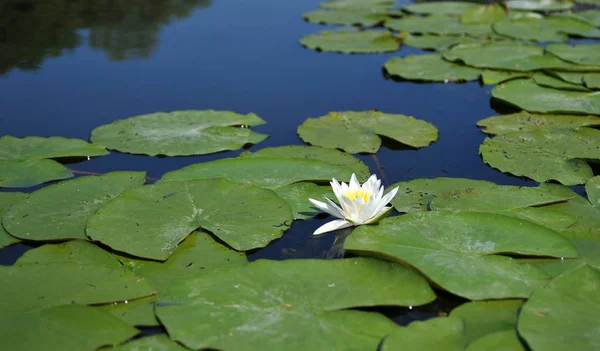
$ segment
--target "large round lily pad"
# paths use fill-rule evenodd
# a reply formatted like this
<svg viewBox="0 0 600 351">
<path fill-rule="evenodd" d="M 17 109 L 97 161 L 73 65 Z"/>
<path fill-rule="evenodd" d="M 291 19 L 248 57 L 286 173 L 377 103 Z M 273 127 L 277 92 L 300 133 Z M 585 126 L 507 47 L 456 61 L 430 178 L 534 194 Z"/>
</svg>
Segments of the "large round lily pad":
<svg viewBox="0 0 600 351">
<path fill-rule="evenodd" d="M 0 313 L 0 334 L 3 349 L 14 351 L 49 350 L 95 350 L 102 346 L 117 345 L 136 335 L 139 331 L 110 315 L 88 306 L 74 305 L 67 305 L 25 313 Z M 35 338 L 31 335 L 35 331 Z"/>
<path fill-rule="evenodd" d="M 595 176 L 588 181 L 585 186 L 585 189 L 588 196 L 588 199 L 593 206 L 599 209 L 600 209 L 600 176 Z"/>
<path fill-rule="evenodd" d="M 121 268 L 121 265 L 115 256 L 109 252 L 92 243 L 82 240 L 72 240 L 67 242 L 58 244 L 47 244 L 28 251 L 16 261 L 15 265 L 32 264 L 39 264 L 44 265 L 54 263 L 73 263 L 79 265 L 98 265 L 116 269 Z"/>
<path fill-rule="evenodd" d="M 563 44 L 553 44 L 546 48 L 547 52 L 551 53 L 566 61 L 567 61 L 582 65 L 600 65 L 600 44 L 590 44 L 574 45 L 574 46 Z M 600 38 L 600 29 L 598 29 L 598 35 Z"/>
<path fill-rule="evenodd" d="M 0 219 L 4 212 L 9 208 L 11 204 L 19 202 L 26 198 L 28 194 L 17 192 L 0 192 Z M 18 242 L 21 240 L 11 235 L 6 231 L 2 225 L 0 225 L 0 248 L 2 248 Z"/>
<path fill-rule="evenodd" d="M 564 81 L 546 74 L 539 73 L 535 73 L 532 77 L 535 83 L 543 87 L 547 87 L 557 89 L 577 91 L 589 92 L 589 89 L 583 85 L 583 79 L 580 84 L 576 84 Z"/>
<path fill-rule="evenodd" d="M 600 344 L 600 321 L 597 317 L 600 313 L 600 272 L 586 265 L 582 265 L 557 277 L 545 287 L 535 292 L 525 304 L 520 314 L 518 328 L 520 333 L 533 350 L 543 350 L 554 351 L 570 349 L 577 350 L 596 350 Z"/>
<path fill-rule="evenodd" d="M 344 309 L 362 306 L 390 305 L 409 306 L 425 304 L 433 299 L 434 295 L 424 279 L 415 273 L 395 263 L 363 258 L 336 260 L 287 260 L 282 262 L 261 260 L 242 267 L 224 270 L 195 279 L 186 280 L 174 285 L 161 296 L 156 313 L 172 338 L 193 349 L 206 348 L 225 349 L 348 350 L 376 349 L 381 339 L 397 326 L 381 314 L 358 311 L 344 311 Z"/>
<path fill-rule="evenodd" d="M 423 17 L 414 16 L 397 19 L 389 19 L 385 22 L 385 26 L 391 30 L 400 31 L 404 31 L 412 33 L 428 33 L 442 35 L 462 35 L 479 36 L 487 37 L 493 33 L 490 25 L 486 23 L 462 23 L 459 17 L 455 17 L 438 15 Z"/>
<path fill-rule="evenodd" d="M 142 326 L 147 327 L 158 326 L 160 325 L 154 313 L 154 308 L 156 300 L 156 295 L 151 296 L 138 299 L 95 306 L 96 308 L 112 315 L 131 326 Z"/>
<path fill-rule="evenodd" d="M 0 187 L 17 188 L 21 188 L 33 186 L 54 180 L 59 180 L 73 177 L 73 173 L 65 166 L 53 160 L 44 159 L 38 160 L 0 161 Z"/>
<path fill-rule="evenodd" d="M 320 2 L 320 7 L 324 8 L 340 10 L 355 10 L 359 9 L 363 10 L 367 9 L 372 10 L 388 9 L 393 7 L 395 4 L 395 0 L 334 0 L 330 1 Z"/>
<path fill-rule="evenodd" d="M 328 51 L 344 53 L 376 53 L 397 51 L 400 47 L 400 41 L 391 32 L 371 30 L 359 31 L 340 30 L 335 32 L 329 31 L 324 31 L 318 34 L 310 34 L 300 39 L 300 43 L 306 47 L 322 51 Z"/>
<path fill-rule="evenodd" d="M 225 178 L 235 182 L 255 184 L 264 188 L 269 188 L 273 189 L 290 184 L 302 181 L 316 181 L 327 182 L 334 178 L 345 181 L 349 180 L 352 173 L 355 173 L 355 168 L 310 158 L 303 159 L 284 157 L 238 157 L 195 164 L 167 173 L 162 177 L 160 182 L 171 181 L 182 181 L 202 179 Z"/>
<path fill-rule="evenodd" d="M 2 223 L 4 227 L 12 235 L 22 239 L 37 240 L 88 239 L 85 233 L 85 228 L 88 218 L 106 203 L 127 189 L 142 185 L 145 181 L 145 172 L 112 172 L 99 176 L 87 176 L 49 186 L 33 192 L 27 199 L 13 205 L 2 217 Z"/>
<path fill-rule="evenodd" d="M 239 149 L 246 144 L 256 144 L 268 136 L 249 130 L 248 126 L 260 125 L 265 123 L 261 118 L 252 113 L 243 115 L 228 111 L 203 110 L 205 111 L 188 110 L 190 111 L 176 111 L 168 113 L 162 112 L 132 117 L 95 128 L 91 133 L 91 140 L 100 143 L 108 148 L 124 152 L 138 154 L 175 156 L 180 155 L 194 155 L 214 153 L 219 151 Z"/>
<path fill-rule="evenodd" d="M 600 159 L 600 151 L 598 147 L 600 140 L 600 131 L 589 128 L 581 128 L 577 130 L 537 130 L 529 132 L 516 132 L 499 135 L 493 138 L 487 138 L 481 146 L 479 150 L 485 162 L 502 171 L 511 173 L 518 176 L 525 176 L 540 182 L 551 180 L 556 180 L 566 185 L 583 184 L 594 175 L 592 170 L 584 159 Z"/>
<path fill-rule="evenodd" d="M 373 12 L 369 9 L 339 10 L 326 10 L 318 9 L 303 14 L 302 17 L 310 22 L 338 25 L 359 25 L 369 27 L 376 25 L 383 22 L 388 17 L 387 12 L 383 9 L 379 12 Z"/>
<path fill-rule="evenodd" d="M 521 265 L 514 259 L 497 254 L 508 253 L 536 256 L 567 257 L 578 257 L 578 252 L 569 241 L 550 229 L 523 220 L 496 214 L 468 212 L 424 212 L 386 218 L 376 226 L 360 226 L 346 239 L 344 247 L 352 252 L 379 255 L 406 263 L 416 268 L 438 285 L 454 294 L 475 300 L 517 297 L 527 297 L 533 292 L 547 283 L 548 275 L 533 266 Z"/>
<path fill-rule="evenodd" d="M 516 327 L 518 314 L 520 309 L 524 302 L 519 299 L 512 299 L 510 300 L 495 300 L 468 302 L 452 310 L 450 317 L 458 317 L 462 318 L 465 324 L 465 338 L 467 343 L 471 343 L 487 335 L 501 331 L 514 331 Z"/>
<path fill-rule="evenodd" d="M 459 318 L 453 317 L 440 317 L 422 321 L 414 321 L 406 327 L 395 329 L 384 341 L 381 350 L 384 351 L 407 350 L 456 351 L 464 351 L 466 346 L 464 321 Z"/>
<path fill-rule="evenodd" d="M 375 153 L 380 147 L 382 142 L 379 135 L 384 136 L 413 147 L 424 147 L 437 140 L 438 134 L 437 128 L 428 122 L 403 115 L 385 113 L 377 111 L 366 111 L 362 112 L 346 111 L 344 112 L 331 112 L 325 116 L 307 119 L 298 129 L 298 133 L 304 141 L 319 146 L 342 149 L 350 153 L 368 152 Z"/>
<path fill-rule="evenodd" d="M 461 15 L 461 19 L 462 23 L 486 23 L 491 24 L 503 19 L 506 15 L 506 11 L 503 6 L 497 3 L 493 3 L 486 6 L 482 6 L 478 7 L 466 12 Z"/>
<path fill-rule="evenodd" d="M 525 111 L 520 111 L 522 112 L 511 114 L 494 116 L 478 121 L 477 125 L 481 128 L 484 133 L 493 135 L 498 134 L 503 134 L 522 131 L 534 131 L 540 129 L 575 129 L 581 127 L 592 126 L 600 126 L 600 117 L 596 116 L 566 115 L 538 114 Z"/>
<path fill-rule="evenodd" d="M 96 304 L 128 300 L 151 295 L 155 292 L 146 280 L 120 268 L 112 268 L 96 264 L 84 265 L 68 262 L 66 263 L 28 264 L 6 267 L 0 266 L 0 278 L 4 286 L 0 291 L 0 311 L 9 312 L 28 312 L 56 306 L 76 304 Z"/>
<path fill-rule="evenodd" d="M 560 90 L 542 87 L 529 79 L 513 80 L 497 86 L 492 89 L 492 96 L 509 104 L 514 105 L 531 112 L 548 113 L 558 113 L 587 114 L 600 115 L 600 94 L 592 92 L 584 92 Z"/>
<path fill-rule="evenodd" d="M 407 80 L 444 82 L 467 81 L 478 80 L 480 73 L 479 69 L 457 64 L 444 60 L 440 54 L 426 54 L 424 55 L 412 55 L 404 57 L 394 57 L 390 59 L 385 63 L 384 67 L 389 74 L 393 76 L 397 76 Z"/>
<path fill-rule="evenodd" d="M 454 35 L 437 35 L 429 34 L 415 35 L 408 33 L 403 42 L 405 45 L 423 49 L 430 49 L 440 51 L 446 50 L 450 47 L 461 44 L 482 44 L 490 42 L 490 38 L 484 37 L 458 36 Z"/>
<path fill-rule="evenodd" d="M 516 39 L 543 42 L 565 42 L 569 39 L 569 35 L 593 38 L 600 38 L 600 30 L 585 22 L 571 17 L 563 16 L 548 16 L 546 17 L 534 17 L 506 18 L 501 21 L 497 22 L 493 25 L 494 30 L 499 34 Z"/>
<path fill-rule="evenodd" d="M 107 245 L 116 250 L 140 257 L 164 261 L 173 253 L 179 243 L 193 231 L 200 227 L 209 230 L 226 243 L 237 250 L 247 250 L 265 246 L 271 241 L 282 236 L 283 232 L 290 227 L 293 218 L 289 205 L 272 191 L 248 184 L 235 183 L 224 179 L 211 179 L 183 182 L 167 182 L 130 189 L 102 208 L 88 220 L 86 232 L 88 236 Z"/>
<path fill-rule="evenodd" d="M 428 2 L 416 3 L 403 6 L 402 10 L 412 13 L 417 14 L 444 15 L 461 15 L 464 13 L 484 7 L 478 4 L 470 2 L 453 1 L 451 2 L 432 1 Z"/>
</svg>

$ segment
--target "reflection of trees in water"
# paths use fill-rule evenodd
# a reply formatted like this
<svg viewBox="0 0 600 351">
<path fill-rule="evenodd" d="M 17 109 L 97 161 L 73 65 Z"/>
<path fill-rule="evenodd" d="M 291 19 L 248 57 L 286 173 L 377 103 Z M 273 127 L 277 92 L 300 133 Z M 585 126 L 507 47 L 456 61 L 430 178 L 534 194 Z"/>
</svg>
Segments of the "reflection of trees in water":
<svg viewBox="0 0 600 351">
<path fill-rule="evenodd" d="M 162 26 L 175 19 L 180 19 L 189 16 L 195 8 L 202 8 L 210 6 L 212 0 L 0 0 L 0 75 L 16 68 L 23 70 L 36 70 L 46 58 L 59 56 L 66 51 L 75 49 L 82 41 L 76 30 L 89 29 L 89 46 L 105 51 L 110 59 L 119 60 L 140 57 L 149 57 L 158 42 L 157 36 Z"/>
</svg>

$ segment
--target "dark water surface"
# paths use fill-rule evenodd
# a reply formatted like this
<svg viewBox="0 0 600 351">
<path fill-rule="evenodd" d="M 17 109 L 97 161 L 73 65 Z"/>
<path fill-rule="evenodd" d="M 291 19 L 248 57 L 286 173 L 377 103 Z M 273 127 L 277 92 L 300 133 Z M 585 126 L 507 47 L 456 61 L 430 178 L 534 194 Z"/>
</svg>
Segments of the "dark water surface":
<svg viewBox="0 0 600 351">
<path fill-rule="evenodd" d="M 421 84 L 386 80 L 381 67 L 390 57 L 420 52 L 405 46 L 397 53 L 369 55 L 347 55 L 317 52 L 303 48 L 297 41 L 304 35 L 320 31 L 327 27 L 304 22 L 300 14 L 318 7 L 319 0 L 72 0 L 0 0 L 0 135 L 29 136 L 60 136 L 87 139 L 92 128 L 123 118 L 161 111 L 196 109 L 230 110 L 241 113 L 255 112 L 268 123 L 253 129 L 270 135 L 269 139 L 249 149 L 302 143 L 295 130 L 306 118 L 322 116 L 331 111 L 375 109 L 390 113 L 401 113 L 431 122 L 439 129 L 439 141 L 418 151 L 388 144 L 375 156 L 360 156 L 387 184 L 415 178 L 446 176 L 488 180 L 502 184 L 533 185 L 537 183 L 506 175 L 484 164 L 478 154 L 478 146 L 485 138 L 475 125 L 478 120 L 496 114 L 491 105 L 489 90 L 476 83 L 458 84 Z M 76 171 L 102 173 L 118 170 L 146 171 L 153 180 L 167 172 L 193 163 L 238 155 L 239 151 L 195 157 L 154 157 L 114 153 L 69 166 Z M 313 239 L 311 233 L 328 218 L 296 222 L 283 238 L 249 255 L 250 259 L 273 258 L 325 257 L 334 239 L 332 234 Z M 0 251 L 0 264 L 11 264 L 28 246 L 19 244 Z M 29 192 L 37 188 L 15 189 Z M 434 311 L 445 309 L 435 304 Z"/>
</svg>

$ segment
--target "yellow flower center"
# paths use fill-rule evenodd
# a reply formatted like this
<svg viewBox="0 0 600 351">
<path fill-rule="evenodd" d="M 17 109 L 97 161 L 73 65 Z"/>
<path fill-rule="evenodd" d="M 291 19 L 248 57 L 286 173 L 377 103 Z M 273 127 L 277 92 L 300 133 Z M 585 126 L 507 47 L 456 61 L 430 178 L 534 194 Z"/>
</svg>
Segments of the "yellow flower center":
<svg viewBox="0 0 600 351">
<path fill-rule="evenodd" d="M 355 200 L 356 196 L 362 198 L 365 203 L 366 203 L 372 194 L 370 192 L 360 189 L 356 190 L 351 190 L 344 193 L 343 194 L 343 195 L 351 200 Z"/>
</svg>

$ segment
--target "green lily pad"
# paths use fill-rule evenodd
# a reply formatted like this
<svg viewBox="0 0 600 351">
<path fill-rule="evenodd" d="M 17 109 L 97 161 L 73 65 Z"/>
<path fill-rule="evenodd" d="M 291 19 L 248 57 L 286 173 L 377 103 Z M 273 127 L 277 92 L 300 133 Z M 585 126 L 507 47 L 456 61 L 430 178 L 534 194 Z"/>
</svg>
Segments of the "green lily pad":
<svg viewBox="0 0 600 351">
<path fill-rule="evenodd" d="M 99 176 L 87 176 L 49 186 L 33 192 L 28 198 L 21 202 L 15 204 L 2 216 L 2 223 L 5 229 L 12 235 L 22 239 L 38 240 L 87 239 L 85 228 L 88 218 L 106 203 L 116 197 L 125 190 L 142 185 L 145 181 L 145 172 L 112 172 Z"/>
<path fill-rule="evenodd" d="M 136 335 L 139 331 L 108 314 L 88 306 L 74 305 L 67 305 L 25 313 L 0 313 L 0 335 L 4 349 L 14 351 L 47 350 L 95 350 L 102 346 L 111 345 L 117 345 Z M 35 331 L 35 337 L 32 337 L 31 331 Z"/>
<path fill-rule="evenodd" d="M 481 128 L 484 133 L 493 135 L 498 134 L 503 134 L 522 131 L 533 131 L 541 129 L 576 129 L 580 127 L 593 126 L 600 126 L 600 117 L 596 116 L 566 115 L 560 115 L 538 114 L 522 111 L 517 113 L 504 115 L 494 116 L 478 121 L 477 125 Z"/>
<path fill-rule="evenodd" d="M 160 182 L 171 181 L 181 181 L 218 178 L 225 178 L 235 182 L 255 184 L 261 187 L 275 189 L 290 184 L 302 181 L 330 181 L 332 177 L 342 181 L 348 181 L 355 169 L 344 166 L 322 161 L 317 159 L 302 159 L 282 157 L 238 157 L 195 164 L 167 173 L 162 177 Z M 268 170 L 268 177 L 265 177 L 265 170 Z"/>
<path fill-rule="evenodd" d="M 406 45 L 422 49 L 431 49 L 441 51 L 448 49 L 450 47 L 461 44 L 482 44 L 490 42 L 490 38 L 484 37 L 458 36 L 454 35 L 433 35 L 431 34 L 415 35 L 409 33 L 406 37 L 403 42 Z"/>
<path fill-rule="evenodd" d="M 600 44 L 589 44 L 575 45 L 573 46 L 565 44 L 555 44 L 547 46 L 546 51 L 566 61 L 572 62 L 576 64 L 585 65 L 600 65 Z M 599 34 L 600 30 L 598 30 Z"/>
<path fill-rule="evenodd" d="M 61 305 L 82 304 L 95 304 L 129 300 L 154 294 L 154 289 L 148 285 L 148 281 L 120 268 L 112 268 L 99 265 L 83 265 L 70 262 L 66 263 L 28 264 L 6 267 L 0 266 L 0 278 L 5 286 L 0 292 L 0 311 L 9 312 L 28 312 Z"/>
<path fill-rule="evenodd" d="M 491 92 L 493 97 L 531 112 L 548 113 L 558 113 L 587 114 L 600 115 L 600 95 L 596 92 L 583 92 L 560 90 L 542 87 L 538 85 L 530 79 L 519 79 L 510 81 L 494 87 Z"/>
<path fill-rule="evenodd" d="M 4 212 L 13 204 L 21 201 L 27 197 L 27 194 L 18 192 L 0 192 L 0 219 Z M 2 248 L 18 242 L 21 240 L 11 235 L 6 231 L 2 225 L 0 225 L 0 248 Z"/>
<path fill-rule="evenodd" d="M 516 328 L 518 313 L 523 304 L 523 300 L 515 299 L 513 300 L 497 300 L 469 302 L 462 305 L 452 310 L 450 317 L 460 317 L 464 322 L 465 335 L 464 337 L 467 345 L 487 335 L 503 331 L 512 331 Z"/>
<path fill-rule="evenodd" d="M 94 307 L 96 308 L 110 314 L 131 326 L 145 326 L 143 327 L 159 326 L 160 324 L 154 313 L 154 307 L 156 300 L 156 295 L 122 302 L 117 302 L 109 304 L 101 305 Z"/>
<path fill-rule="evenodd" d="M 384 136 L 413 147 L 424 147 L 437 140 L 438 134 L 437 128 L 428 122 L 398 114 L 389 114 L 377 111 L 366 111 L 362 112 L 350 111 L 343 112 L 331 112 L 324 116 L 317 118 L 308 118 L 298 129 L 298 134 L 305 142 L 324 147 L 342 149 L 350 153 L 368 152 L 375 153 L 380 147 L 382 142 L 379 135 Z"/>
<path fill-rule="evenodd" d="M 525 40 L 543 42 L 564 42 L 568 41 L 570 35 L 592 38 L 600 38 L 600 30 L 590 24 L 575 18 L 567 16 L 548 16 L 538 18 L 532 17 L 510 18 L 508 17 L 501 21 L 497 22 L 493 25 L 495 32 L 502 35 L 521 40 Z"/>
<path fill-rule="evenodd" d="M 113 350 L 116 351 L 184 351 L 188 350 L 188 349 L 173 341 L 169 339 L 167 335 L 163 334 L 159 334 L 145 337 L 133 340 L 118 347 Z"/>
<path fill-rule="evenodd" d="M 395 329 L 389 336 L 385 338 L 381 349 L 382 351 L 405 350 L 420 350 L 443 351 L 464 351 L 466 346 L 464 322 L 460 318 L 450 317 L 440 317 L 430 319 L 426 321 L 415 321 L 411 323 L 406 327 Z"/>
<path fill-rule="evenodd" d="M 407 12 L 417 14 L 444 15 L 461 15 L 467 12 L 479 9 L 484 7 L 476 3 L 455 1 L 450 2 L 444 1 L 429 1 L 431 2 L 416 3 L 403 6 L 402 9 Z"/>
<path fill-rule="evenodd" d="M 384 67 L 389 74 L 393 76 L 398 76 L 407 80 L 446 82 L 467 81 L 478 80 L 481 71 L 478 69 L 457 64 L 444 60 L 440 54 L 426 54 L 424 55 L 412 55 L 404 57 L 394 57 L 390 59 L 385 63 Z"/>
<path fill-rule="evenodd" d="M 600 10 L 589 10 L 585 11 L 581 11 L 576 13 L 577 16 L 582 18 L 585 19 L 589 23 L 597 27 L 600 27 Z"/>
<path fill-rule="evenodd" d="M 548 276 L 542 271 L 532 266 L 518 264 L 517 260 L 498 254 L 505 253 L 515 253 L 531 256 L 578 257 L 578 252 L 569 241 L 550 229 L 530 222 L 511 217 L 495 214 L 471 212 L 423 212 L 394 217 L 389 217 L 383 220 L 376 226 L 359 226 L 345 241 L 345 249 L 357 253 L 366 253 L 400 261 L 413 266 L 438 285 L 454 294 L 474 300 L 527 297 L 533 292 L 547 283 Z"/>
<path fill-rule="evenodd" d="M 532 76 L 531 72 L 504 71 L 500 70 L 492 70 L 486 69 L 481 72 L 481 79 L 484 85 L 493 85 L 501 83 L 510 80 L 520 78 L 528 78 Z"/>
<path fill-rule="evenodd" d="M 318 34 L 310 34 L 300 39 L 300 43 L 305 47 L 321 51 L 325 51 L 345 53 L 376 53 L 397 51 L 400 47 L 400 41 L 391 32 L 371 30 L 359 31 L 340 30 L 335 32 L 329 31 L 323 31 Z"/>
<path fill-rule="evenodd" d="M 333 1 L 328 1 L 320 3 L 320 7 L 324 8 L 340 10 L 361 9 L 387 9 L 391 8 L 395 6 L 395 0 L 335 0 Z"/>
<path fill-rule="evenodd" d="M 496 185 L 487 181 L 467 179 L 463 178 L 448 178 L 442 177 L 432 179 L 417 179 L 406 182 L 399 182 L 390 186 L 390 188 L 399 187 L 398 193 L 391 202 L 394 207 L 397 211 L 406 213 L 427 211 L 430 202 L 436 197 L 448 192 L 459 189 L 485 187 Z"/>
<path fill-rule="evenodd" d="M 261 149 L 255 152 L 243 152 L 239 157 L 276 157 L 298 159 L 306 159 L 317 160 L 352 169 L 359 179 L 367 179 L 371 174 L 369 168 L 359 159 L 347 153 L 334 149 L 315 146 L 288 145 L 279 147 L 272 147 Z"/>
<path fill-rule="evenodd" d="M 15 160 L 35 160 L 68 157 L 76 157 L 99 156 L 108 154 L 105 148 L 97 144 L 91 144 L 83 140 L 77 139 L 69 139 L 61 137 L 51 137 L 47 138 L 31 136 L 33 137 L 18 138 L 6 135 L 0 138 L 0 161 Z"/>
<path fill-rule="evenodd" d="M 598 147 L 600 140 L 600 131 L 589 128 L 581 128 L 577 130 L 539 130 L 524 132 L 516 132 L 499 135 L 493 138 L 487 138 L 480 147 L 479 151 L 484 161 L 494 168 L 519 176 L 525 176 L 540 182 L 555 180 L 567 185 L 583 184 L 593 176 L 592 170 L 584 159 L 600 159 L 600 153 Z"/>
<path fill-rule="evenodd" d="M 265 139 L 266 135 L 252 131 L 247 127 L 265 124 L 264 120 L 252 113 L 243 115 L 228 111 L 203 110 L 205 111 L 188 110 L 190 111 L 176 111 L 168 113 L 162 112 L 132 117 L 95 128 L 91 133 L 91 140 L 104 145 L 108 148 L 122 152 L 138 154 L 175 156 L 208 154 L 226 150 L 236 150 L 247 144 L 255 144 Z"/>
<path fill-rule="evenodd" d="M 568 0 L 506 0 L 506 5 L 509 9 L 514 10 L 539 11 L 556 11 L 565 10 L 569 9 L 573 7 L 573 2 Z"/>
<path fill-rule="evenodd" d="M 585 186 L 585 189 L 588 196 L 588 199 L 592 205 L 600 210 L 600 176 L 595 176 L 588 181 Z"/>
<path fill-rule="evenodd" d="M 600 73 L 588 73 L 583 75 L 583 80 L 586 87 L 597 90 L 600 89 Z"/>
<path fill-rule="evenodd" d="M 600 322 L 597 317 L 600 313 L 600 272 L 586 265 L 582 265 L 557 277 L 546 286 L 536 291 L 524 305 L 520 314 L 518 328 L 521 335 L 534 350 L 595 350 L 600 344 Z"/>
<path fill-rule="evenodd" d="M 351 10 L 324 10 L 318 9 L 303 14 L 302 17 L 309 22 L 337 25 L 359 25 L 369 27 L 382 23 L 388 16 L 387 12 L 383 8 L 381 12 L 373 12 L 369 9 Z"/>
<path fill-rule="evenodd" d="M 156 313 L 172 338 L 193 349 L 208 348 L 220 349 L 317 350 L 356 350 L 375 349 L 383 337 L 396 327 L 394 323 L 382 315 L 370 312 L 341 310 L 361 306 L 393 305 L 408 306 L 426 304 L 434 299 L 434 294 L 421 276 L 395 263 L 362 258 L 335 260 L 314 260 L 310 259 L 278 261 L 260 260 L 239 268 L 234 268 L 204 275 L 199 278 L 186 280 L 174 285 L 162 295 L 156 309 Z"/>
<path fill-rule="evenodd" d="M 519 336 L 515 330 L 505 330 L 486 335 L 470 344 L 466 350 L 467 351 L 478 351 L 499 350 L 522 351 L 526 350 L 520 340 Z"/>
<path fill-rule="evenodd" d="M 589 92 L 590 90 L 581 84 L 575 84 L 564 81 L 545 74 L 540 73 L 536 73 L 532 77 L 535 83 L 543 87 L 547 87 L 557 89 Z"/>
<path fill-rule="evenodd" d="M 159 184 L 147 185 L 125 191 L 116 199 L 104 206 L 89 219 L 86 230 L 88 236 L 116 250 L 140 257 L 164 261 L 174 252 L 178 244 L 193 231 L 201 226 L 210 231 L 236 250 L 247 250 L 265 246 L 271 241 L 282 236 L 284 231 L 288 229 L 293 219 L 290 206 L 273 191 L 249 184 L 234 183 L 225 179 L 209 179 L 184 182 L 164 182 Z"/>
<path fill-rule="evenodd" d="M 462 23 L 486 23 L 491 24 L 501 20 L 506 16 L 506 11 L 503 6 L 502 6 L 497 3 L 492 4 L 478 7 L 466 12 L 461 15 L 461 19 Z"/>
<path fill-rule="evenodd" d="M 413 16 L 397 19 L 390 19 L 386 20 L 384 25 L 391 30 L 400 31 L 404 31 L 412 33 L 428 33 L 442 35 L 468 35 L 476 37 L 481 36 L 487 37 L 493 33 L 490 25 L 486 23 L 464 23 L 457 17 L 438 15 L 424 17 Z M 445 2 L 450 4 L 452 2 Z"/>
<path fill-rule="evenodd" d="M 73 177 L 73 173 L 68 168 L 53 160 L 44 159 L 38 160 L 0 161 L 0 187 L 17 188 L 21 188 L 33 186 L 54 180 L 59 180 Z"/>
<path fill-rule="evenodd" d="M 224 267 L 246 265 L 248 262 L 245 254 L 230 249 L 218 243 L 206 233 L 194 232 L 187 237 L 175 250 L 168 260 L 164 262 L 137 259 L 119 255 L 119 259 L 123 265 L 138 276 L 146 278 L 157 291 L 159 295 L 163 292 L 170 286 L 180 280 L 188 279 Z"/>
<path fill-rule="evenodd" d="M 544 73 L 567 82 L 574 84 L 579 84 L 579 85 L 583 84 L 583 78 L 585 74 L 586 73 L 574 72 L 568 72 L 552 70 L 545 70 Z"/>
<path fill-rule="evenodd" d="M 87 241 L 79 240 L 74 240 L 59 244 L 47 244 L 28 251 L 16 261 L 15 265 L 32 264 L 71 263 L 82 265 L 98 265 L 116 269 L 121 268 L 121 265 L 115 256 L 94 244 Z"/>
<path fill-rule="evenodd" d="M 312 205 L 308 200 L 310 198 L 325 201 L 325 197 L 331 199 L 335 198 L 330 186 L 319 186 L 313 183 L 303 183 L 296 183 L 284 186 L 274 190 L 278 196 L 285 200 L 291 206 L 294 219 L 308 219 L 322 213 Z"/>
<path fill-rule="evenodd" d="M 493 69 L 513 71 L 531 71 L 545 69 L 580 70 L 593 70 L 597 68 L 586 66 L 579 66 L 575 64 L 564 61 L 553 55 L 543 55 L 544 48 L 540 46 L 506 42 L 494 42 L 494 43 L 478 45 L 459 45 L 451 48 L 443 53 L 444 59 L 454 62 L 461 62 L 469 66 Z"/>
</svg>

